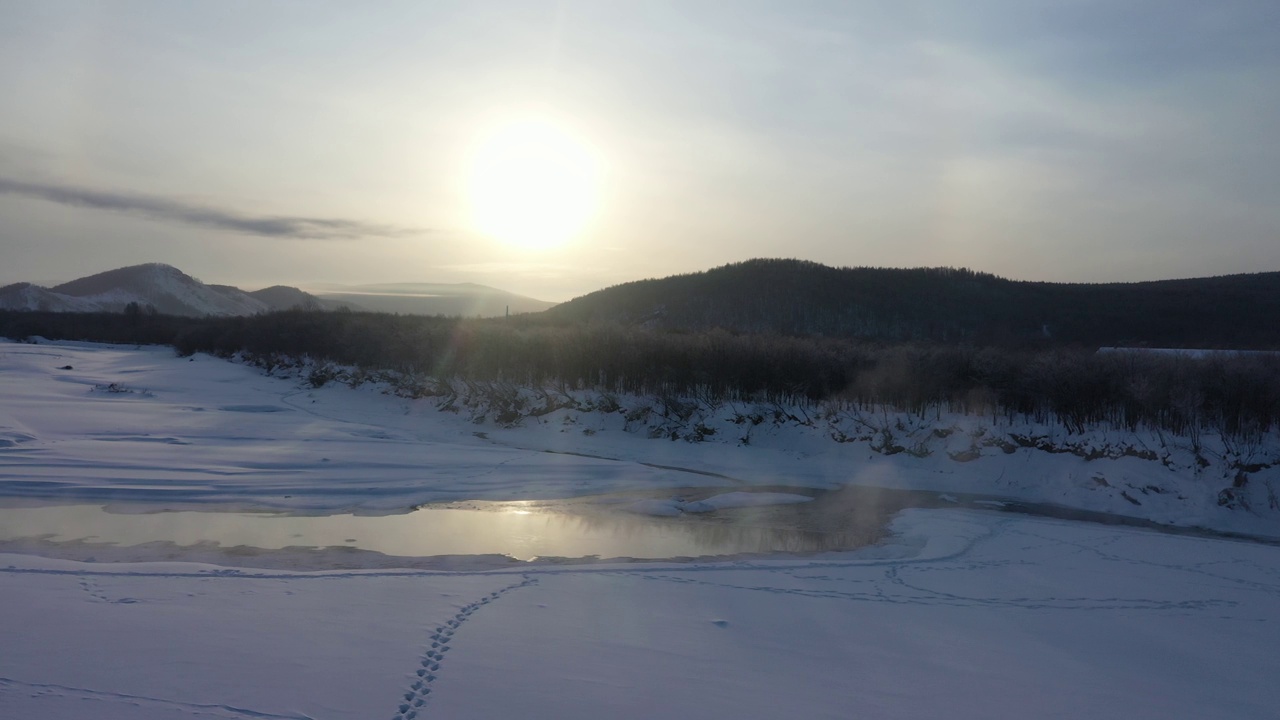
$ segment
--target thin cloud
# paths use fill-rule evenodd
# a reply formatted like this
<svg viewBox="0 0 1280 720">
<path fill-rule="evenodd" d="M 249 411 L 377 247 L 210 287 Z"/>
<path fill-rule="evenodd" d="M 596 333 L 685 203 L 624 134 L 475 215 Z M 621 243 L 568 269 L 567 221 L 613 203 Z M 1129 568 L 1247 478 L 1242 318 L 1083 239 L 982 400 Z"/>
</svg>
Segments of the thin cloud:
<svg viewBox="0 0 1280 720">
<path fill-rule="evenodd" d="M 70 206 L 130 213 L 155 219 L 246 234 L 282 238 L 307 239 L 356 239 L 369 236 L 390 237 L 419 233 L 423 230 L 346 219 L 287 216 L 261 216 L 247 215 L 226 209 L 189 204 L 167 198 L 123 193 L 105 192 L 70 186 L 34 183 L 0 178 L 0 195 L 18 195 Z"/>
</svg>

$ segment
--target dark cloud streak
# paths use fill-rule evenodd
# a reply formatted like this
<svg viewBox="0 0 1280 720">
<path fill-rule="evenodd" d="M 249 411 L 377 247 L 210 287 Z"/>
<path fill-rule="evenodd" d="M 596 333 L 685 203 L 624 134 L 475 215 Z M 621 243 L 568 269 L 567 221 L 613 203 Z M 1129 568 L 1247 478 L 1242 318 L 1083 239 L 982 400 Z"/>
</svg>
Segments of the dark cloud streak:
<svg viewBox="0 0 1280 720">
<path fill-rule="evenodd" d="M 287 216 L 252 216 L 225 209 L 195 205 L 161 197 L 99 191 L 70 186 L 26 182 L 0 177 L 0 195 L 18 195 L 69 206 L 122 212 L 145 216 L 154 219 L 259 236 L 301 239 L 356 239 L 369 236 L 391 237 L 419 233 L 423 230 L 346 219 Z"/>
</svg>

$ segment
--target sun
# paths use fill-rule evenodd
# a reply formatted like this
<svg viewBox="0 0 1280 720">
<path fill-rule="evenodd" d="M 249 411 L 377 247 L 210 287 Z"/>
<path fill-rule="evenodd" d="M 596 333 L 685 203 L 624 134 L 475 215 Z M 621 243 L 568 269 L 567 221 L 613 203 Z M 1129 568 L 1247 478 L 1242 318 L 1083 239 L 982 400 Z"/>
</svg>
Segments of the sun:
<svg viewBox="0 0 1280 720">
<path fill-rule="evenodd" d="M 533 250 L 550 248 L 563 244 L 582 232 L 597 209 L 599 190 L 599 170 L 597 160 L 588 145 L 554 123 L 540 119 L 526 119 L 499 126 L 481 139 L 472 161 L 469 188 L 473 226 L 480 233 L 512 245 Z"/>
</svg>

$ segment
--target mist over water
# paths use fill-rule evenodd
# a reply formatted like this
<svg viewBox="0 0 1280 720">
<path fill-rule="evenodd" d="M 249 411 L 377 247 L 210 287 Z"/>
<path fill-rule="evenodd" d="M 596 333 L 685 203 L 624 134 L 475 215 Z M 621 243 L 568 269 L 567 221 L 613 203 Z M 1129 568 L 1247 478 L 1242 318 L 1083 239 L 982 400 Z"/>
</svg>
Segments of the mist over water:
<svg viewBox="0 0 1280 720">
<path fill-rule="evenodd" d="M 150 548 L 171 560 L 181 556 L 182 548 L 223 551 L 252 566 L 249 557 L 273 550 L 338 548 L 406 558 L 496 555 L 527 561 L 552 558 L 592 558 L 663 559 L 777 553 L 807 553 L 853 549 L 881 539 L 887 517 L 898 509 L 924 501 L 918 494 L 862 488 L 817 493 L 812 502 L 727 509 L 672 517 L 656 517 L 626 512 L 627 503 L 641 496 L 633 494 L 544 502 L 473 502 L 423 507 L 401 515 L 331 515 L 315 516 L 242 512 L 150 511 L 146 506 L 73 505 L 0 509 L 0 544 L 36 541 L 50 553 L 65 557 L 111 556 L 109 551 L 130 548 L 129 558 L 136 559 Z M 683 492 L 683 497 L 694 500 L 714 494 L 711 490 Z"/>
</svg>

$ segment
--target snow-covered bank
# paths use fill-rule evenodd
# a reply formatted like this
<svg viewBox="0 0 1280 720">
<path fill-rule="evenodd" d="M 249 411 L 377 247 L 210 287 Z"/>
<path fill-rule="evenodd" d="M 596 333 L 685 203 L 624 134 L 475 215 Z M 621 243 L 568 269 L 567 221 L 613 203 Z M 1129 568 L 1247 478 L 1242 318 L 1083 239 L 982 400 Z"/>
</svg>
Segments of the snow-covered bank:
<svg viewBox="0 0 1280 720">
<path fill-rule="evenodd" d="M 927 417 L 838 407 L 812 408 L 715 403 L 697 399 L 614 397 L 590 391 L 543 390 L 456 385 L 445 396 L 406 398 L 386 383 L 367 381 L 354 388 L 341 384 L 342 372 L 320 367 L 324 387 L 311 387 L 316 368 L 278 368 L 273 378 L 252 367 L 209 357 L 177 358 L 169 348 L 120 348 L 76 343 L 0 343 L 0 495 L 15 501 L 120 501 L 162 503 L 168 507 L 209 505 L 277 508 L 308 512 L 396 512 L 427 501 L 551 498 L 645 488 L 760 485 L 827 488 L 850 484 L 981 494 L 1136 516 L 1159 522 L 1280 536 L 1280 442 L 1274 434 L 1248 443 L 1214 437 L 1182 438 L 1107 429 L 1072 434 L 1061 428 L 943 413 Z"/>
<path fill-rule="evenodd" d="M 123 720 L 209 717 L 266 720 L 485 718 L 955 718 L 1272 718 L 1280 700 L 1273 678 L 1280 635 L 1280 553 L 1272 546 L 956 508 L 903 510 L 885 541 L 858 551 L 723 562 L 533 565 L 491 556 L 454 557 L 421 571 L 369 557 L 371 569 L 311 572 L 236 569 L 189 560 L 221 557 L 203 545 L 177 552 L 186 562 L 129 563 L 129 546 L 88 564 L 21 554 L 0 554 L 0 717 Z M 653 510 L 691 514 L 765 502 L 796 512 L 821 505 L 794 488 L 857 484 L 1045 501 L 1184 524 L 1280 536 L 1265 492 L 1273 478 L 1274 437 L 1249 447 L 1098 431 L 1086 435 L 944 415 L 932 418 L 844 411 L 805 417 L 803 408 L 737 407 L 572 393 L 515 390 L 548 405 L 495 415 L 491 387 L 449 397 L 398 398 L 386 384 L 309 386 L 305 376 L 269 377 L 256 368 L 207 357 L 177 358 L 167 349 L 59 344 L 0 344 L 0 494 L 8 505 L 126 501 L 150 507 L 271 507 L 306 513 L 399 511 L 427 500 L 563 498 L 624 489 L 633 505 L 645 490 L 703 485 L 700 493 L 665 493 Z M 284 548 L 277 567 L 294 566 L 331 551 Z M 1219 505 L 1224 484 L 1241 492 Z"/>
<path fill-rule="evenodd" d="M 481 573 L 390 571 L 301 573 L 240 571 L 185 563 L 103 566 L 12 555 L 0 557 L 0 638 L 0 717 L 100 720 L 204 717 L 277 719 L 578 718 L 936 718 L 1272 718 L 1280 701 L 1273 651 L 1280 642 L 1280 554 L 1265 545 L 1176 537 L 1130 529 L 952 510 L 908 510 L 895 523 L 895 541 L 859 552 L 738 564 L 546 567 Z"/>
</svg>

